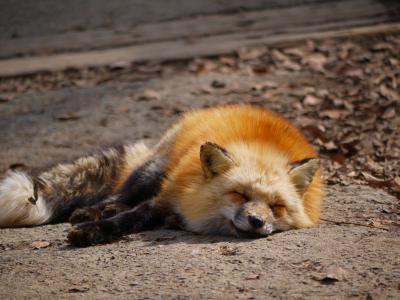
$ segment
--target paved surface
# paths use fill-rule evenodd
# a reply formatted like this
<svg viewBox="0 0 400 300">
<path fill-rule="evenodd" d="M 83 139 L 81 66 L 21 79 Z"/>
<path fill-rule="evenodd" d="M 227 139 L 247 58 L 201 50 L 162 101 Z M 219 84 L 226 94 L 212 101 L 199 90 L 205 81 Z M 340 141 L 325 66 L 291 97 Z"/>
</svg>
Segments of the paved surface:
<svg viewBox="0 0 400 300">
<path fill-rule="evenodd" d="M 264 299 L 269 297 L 303 299 L 349 298 L 354 299 L 399 298 L 400 258 L 400 242 L 398 228 L 384 225 L 386 220 L 395 217 L 398 200 L 384 192 L 365 187 L 351 185 L 347 187 L 331 186 L 328 190 L 323 217 L 328 221 L 317 228 L 274 234 L 271 239 L 244 240 L 197 236 L 186 232 L 170 231 L 157 231 L 131 235 L 117 243 L 81 249 L 70 248 L 64 240 L 69 224 L 51 225 L 42 227 L 0 230 L 0 299 L 46 298 L 94 298 L 175 299 L 179 298 L 232 299 Z M 11 163 L 36 167 L 59 161 L 64 161 L 107 144 L 145 138 L 157 138 L 165 128 L 177 118 L 179 112 L 190 108 L 229 102 L 251 101 L 243 95 L 216 93 L 199 95 L 198 91 L 210 86 L 214 80 L 224 81 L 226 85 L 249 90 L 252 85 L 268 81 L 268 75 L 253 77 L 237 74 L 228 76 L 212 72 L 206 75 L 170 74 L 163 78 L 142 82 L 116 82 L 94 87 L 73 87 L 51 91 L 26 93 L 9 102 L 0 103 L 0 171 L 5 171 Z M 275 74 L 274 81 L 297 82 L 307 75 L 300 72 L 295 75 Z M 145 88 L 157 91 L 159 97 L 145 100 L 139 97 Z M 285 99 L 278 103 L 266 101 L 266 105 L 284 113 Z M 50 242 L 50 247 L 34 250 L 30 243 L 40 240 Z M 64 116 L 69 116 L 69 121 L 59 121 Z"/>
</svg>

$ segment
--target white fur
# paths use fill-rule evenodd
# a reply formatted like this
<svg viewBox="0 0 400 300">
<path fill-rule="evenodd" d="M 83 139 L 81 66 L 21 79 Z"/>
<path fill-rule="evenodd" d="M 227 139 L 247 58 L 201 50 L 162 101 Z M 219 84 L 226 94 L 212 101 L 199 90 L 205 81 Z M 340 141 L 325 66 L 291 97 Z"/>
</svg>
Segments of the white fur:
<svg viewBox="0 0 400 300">
<path fill-rule="evenodd" d="M 44 224 L 51 218 L 51 211 L 46 204 L 44 199 L 39 194 L 36 203 L 32 204 L 28 199 L 34 196 L 34 186 L 30 177 L 23 173 L 19 172 L 13 172 L 0 183 L 0 227 L 14 227 L 36 225 Z"/>
</svg>

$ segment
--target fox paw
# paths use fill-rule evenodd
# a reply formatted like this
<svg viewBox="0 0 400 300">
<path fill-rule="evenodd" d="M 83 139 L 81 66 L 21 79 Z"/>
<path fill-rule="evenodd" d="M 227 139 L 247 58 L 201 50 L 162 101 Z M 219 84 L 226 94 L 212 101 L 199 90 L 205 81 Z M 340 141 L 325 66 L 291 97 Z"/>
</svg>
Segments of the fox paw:
<svg viewBox="0 0 400 300">
<path fill-rule="evenodd" d="M 80 208 L 75 210 L 72 214 L 69 219 L 69 222 L 73 225 L 80 223 L 92 221 L 97 221 L 101 219 L 102 215 L 101 211 L 99 209 L 91 207 L 86 207 L 84 208 Z"/>
<path fill-rule="evenodd" d="M 109 243 L 113 241 L 117 237 L 112 233 L 114 232 L 112 223 L 103 221 L 93 222 L 82 223 L 78 225 L 72 227 L 68 234 L 67 238 L 70 244 L 79 247 L 86 247 L 91 245 Z"/>
<path fill-rule="evenodd" d="M 107 204 L 103 209 L 101 213 L 102 214 L 102 218 L 104 219 L 112 217 L 120 213 L 129 209 L 130 209 L 130 207 L 123 203 L 109 203 L 111 204 Z"/>
</svg>

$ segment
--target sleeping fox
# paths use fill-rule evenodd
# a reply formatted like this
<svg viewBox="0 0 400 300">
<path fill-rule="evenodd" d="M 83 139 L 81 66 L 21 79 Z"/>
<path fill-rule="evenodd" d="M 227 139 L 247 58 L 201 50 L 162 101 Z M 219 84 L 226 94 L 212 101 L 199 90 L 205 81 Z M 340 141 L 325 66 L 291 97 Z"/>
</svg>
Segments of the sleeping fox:
<svg viewBox="0 0 400 300">
<path fill-rule="evenodd" d="M 111 148 L 100 153 L 81 158 L 70 164 L 61 164 L 35 176 L 14 172 L 0 183 L 0 227 L 30 226 L 68 221 L 74 225 L 68 235 L 69 242 L 77 247 L 114 241 L 123 235 L 164 226 L 178 225 L 181 229 L 204 234 L 215 234 L 245 237 L 257 237 L 266 236 L 274 232 L 313 226 L 318 222 L 323 194 L 323 185 L 320 173 L 320 162 L 311 146 L 297 129 L 282 117 L 263 108 L 243 105 L 228 105 L 214 108 L 195 110 L 184 114 L 178 122 L 168 130 L 158 143 L 152 149 L 140 142 L 135 144 Z"/>
</svg>

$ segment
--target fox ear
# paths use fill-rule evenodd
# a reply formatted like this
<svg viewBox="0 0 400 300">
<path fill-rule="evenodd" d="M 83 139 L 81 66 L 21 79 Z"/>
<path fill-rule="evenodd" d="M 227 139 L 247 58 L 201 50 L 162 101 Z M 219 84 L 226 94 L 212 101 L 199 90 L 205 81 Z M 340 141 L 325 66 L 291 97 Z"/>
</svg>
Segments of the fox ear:
<svg viewBox="0 0 400 300">
<path fill-rule="evenodd" d="M 211 178 L 224 172 L 230 169 L 234 164 L 234 162 L 229 153 L 223 148 L 214 143 L 208 142 L 201 146 L 200 151 L 200 155 L 201 165 L 204 172 L 206 178 Z"/>
<path fill-rule="evenodd" d="M 309 158 L 299 161 L 295 162 L 290 165 L 291 169 L 290 168 L 289 175 L 291 180 L 295 186 L 300 195 L 303 195 L 306 191 L 314 176 L 320 166 L 320 159 L 316 158 Z"/>
</svg>

